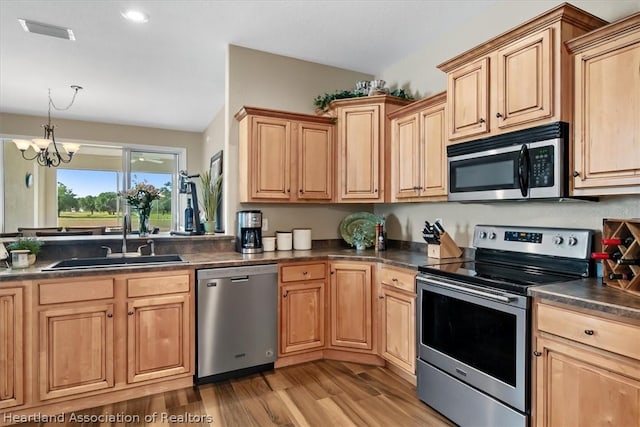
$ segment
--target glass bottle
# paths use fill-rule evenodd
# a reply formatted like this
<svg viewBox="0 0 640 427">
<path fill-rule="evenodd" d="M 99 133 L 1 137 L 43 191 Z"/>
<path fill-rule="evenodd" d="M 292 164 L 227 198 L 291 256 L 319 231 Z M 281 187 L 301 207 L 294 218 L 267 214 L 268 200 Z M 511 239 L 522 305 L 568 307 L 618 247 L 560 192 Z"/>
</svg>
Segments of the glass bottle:
<svg viewBox="0 0 640 427">
<path fill-rule="evenodd" d="M 191 203 L 191 199 L 187 197 L 187 206 L 185 210 L 185 222 L 184 220 L 185 227 L 185 231 L 189 232 L 193 231 L 193 209 Z"/>
</svg>

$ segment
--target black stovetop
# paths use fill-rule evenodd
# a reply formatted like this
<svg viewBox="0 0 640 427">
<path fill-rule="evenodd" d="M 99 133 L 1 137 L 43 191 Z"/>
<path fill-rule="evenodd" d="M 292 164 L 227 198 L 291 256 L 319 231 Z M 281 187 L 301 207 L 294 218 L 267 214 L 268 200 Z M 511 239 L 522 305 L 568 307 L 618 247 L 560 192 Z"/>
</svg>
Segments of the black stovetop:
<svg viewBox="0 0 640 427">
<path fill-rule="evenodd" d="M 528 287 L 570 281 L 580 278 L 580 276 L 545 271 L 535 267 L 519 266 L 480 261 L 464 261 L 462 262 L 447 262 L 442 264 L 418 267 L 419 272 L 448 278 L 461 282 L 494 289 L 500 289 L 526 296 Z"/>
</svg>

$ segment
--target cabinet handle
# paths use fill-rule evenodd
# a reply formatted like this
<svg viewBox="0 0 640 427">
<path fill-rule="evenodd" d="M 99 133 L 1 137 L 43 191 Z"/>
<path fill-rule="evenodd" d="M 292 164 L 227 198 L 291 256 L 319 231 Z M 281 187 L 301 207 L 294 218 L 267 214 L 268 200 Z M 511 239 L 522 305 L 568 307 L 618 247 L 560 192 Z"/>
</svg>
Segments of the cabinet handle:
<svg viewBox="0 0 640 427">
<path fill-rule="evenodd" d="M 377 193 L 378 191 L 378 189 L 374 189 L 374 192 Z"/>
<path fill-rule="evenodd" d="M 395 278 L 390 279 L 394 282 L 397 282 L 398 280 L 398 279 L 394 277 Z"/>
<path fill-rule="evenodd" d="M 133 311 L 129 311 L 127 314 L 130 316 L 131 316 L 135 313 Z"/>
<path fill-rule="evenodd" d="M 501 118 L 502 116 L 502 114 L 498 112 L 497 114 L 496 112 L 496 118 Z"/>
<path fill-rule="evenodd" d="M 288 192 L 286 193 L 290 193 L 290 189 L 285 190 Z"/>
<path fill-rule="evenodd" d="M 288 291 L 285 291 L 283 294 L 283 298 L 286 298 L 288 294 Z"/>
<path fill-rule="evenodd" d="M 542 353 L 538 351 L 534 351 L 533 354 L 535 357 L 539 357 L 543 354 Z"/>
<path fill-rule="evenodd" d="M 382 299 L 384 299 L 384 297 L 385 296 L 381 295 L 377 298 Z"/>
<path fill-rule="evenodd" d="M 573 171 L 573 174 L 572 172 L 573 177 L 579 177 L 580 175 L 581 174 L 577 171 Z"/>
<path fill-rule="evenodd" d="M 306 271 L 304 271 L 303 274 L 305 276 L 307 276 L 309 273 Z"/>
<path fill-rule="evenodd" d="M 111 313 L 107 313 L 107 317 L 110 318 L 114 317 L 113 316 L 113 314 Z"/>
<path fill-rule="evenodd" d="M 583 332 L 587 335 L 594 335 L 594 330 L 592 330 L 588 329 Z"/>
<path fill-rule="evenodd" d="M 331 271 L 330 274 L 333 275 L 334 275 L 335 271 Z"/>
<path fill-rule="evenodd" d="M 485 119 L 481 118 L 479 119 L 479 123 L 485 123 Z"/>
<path fill-rule="evenodd" d="M 298 191 L 301 193 L 305 192 L 301 189 Z"/>
</svg>

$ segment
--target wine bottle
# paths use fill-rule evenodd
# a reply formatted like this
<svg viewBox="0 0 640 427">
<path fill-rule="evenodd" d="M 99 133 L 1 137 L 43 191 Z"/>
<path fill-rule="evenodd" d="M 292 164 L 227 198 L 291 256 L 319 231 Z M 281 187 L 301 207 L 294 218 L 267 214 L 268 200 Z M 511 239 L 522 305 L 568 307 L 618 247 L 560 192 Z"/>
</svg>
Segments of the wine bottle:
<svg viewBox="0 0 640 427">
<path fill-rule="evenodd" d="M 185 210 L 185 231 L 189 232 L 193 231 L 193 209 L 191 203 L 191 199 L 187 197 L 187 206 Z"/>
<path fill-rule="evenodd" d="M 634 274 L 630 272 L 631 273 L 610 273 L 609 275 L 609 279 L 612 280 L 632 280 L 634 276 Z"/>
<path fill-rule="evenodd" d="M 603 238 L 602 240 L 602 244 L 605 245 L 623 245 L 627 247 L 631 245 L 635 239 L 632 235 L 623 239 L 619 238 Z"/>
<path fill-rule="evenodd" d="M 608 259 L 617 260 L 621 258 L 622 258 L 622 253 L 619 251 L 617 251 L 612 253 L 602 252 L 598 253 L 596 252 L 592 253 L 591 258 L 594 259 Z"/>
<path fill-rule="evenodd" d="M 640 259 L 636 258 L 621 258 L 617 260 L 617 264 L 622 265 L 640 265 Z"/>
</svg>

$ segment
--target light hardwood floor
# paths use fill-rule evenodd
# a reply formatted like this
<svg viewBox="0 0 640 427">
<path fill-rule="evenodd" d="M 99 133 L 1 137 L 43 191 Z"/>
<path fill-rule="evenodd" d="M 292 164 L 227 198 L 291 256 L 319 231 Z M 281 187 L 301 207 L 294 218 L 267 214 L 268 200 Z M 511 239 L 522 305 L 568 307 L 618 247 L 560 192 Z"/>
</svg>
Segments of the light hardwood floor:
<svg viewBox="0 0 640 427">
<path fill-rule="evenodd" d="M 380 426 L 451 426 L 451 423 L 417 399 L 414 388 L 387 369 L 350 363 L 325 360 L 297 365 L 233 380 L 149 396 L 65 415 L 63 423 L 39 424 L 45 426 L 83 425 L 88 426 L 132 425 L 203 426 Z M 124 416 L 139 418 L 139 423 L 91 421 L 88 416 L 97 414 L 120 415 L 120 421 L 135 421 L 135 419 L 123 420 Z M 26 427 L 37 424 L 19 424 Z"/>
</svg>

